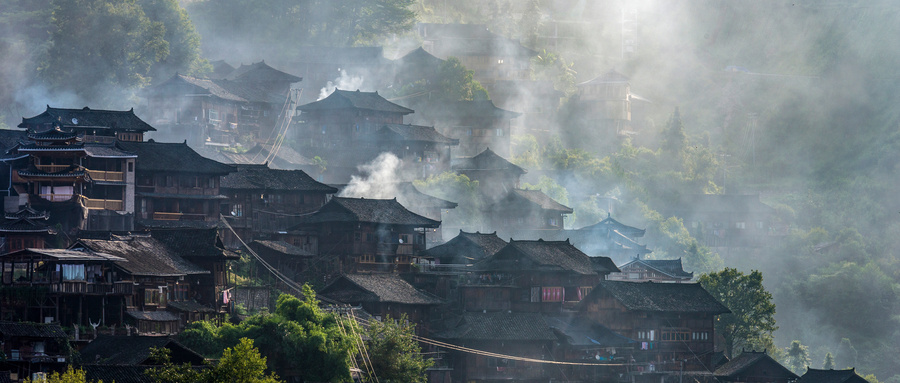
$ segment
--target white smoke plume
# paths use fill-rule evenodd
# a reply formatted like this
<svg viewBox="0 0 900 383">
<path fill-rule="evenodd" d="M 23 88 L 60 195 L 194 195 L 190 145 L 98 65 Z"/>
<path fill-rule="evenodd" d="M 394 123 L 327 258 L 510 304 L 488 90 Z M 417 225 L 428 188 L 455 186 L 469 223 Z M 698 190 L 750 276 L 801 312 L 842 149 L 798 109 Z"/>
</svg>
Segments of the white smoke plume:
<svg viewBox="0 0 900 383">
<path fill-rule="evenodd" d="M 349 183 L 340 194 L 339 197 L 386 199 L 397 197 L 398 192 L 396 182 L 400 178 L 399 174 L 401 162 L 399 158 L 393 154 L 385 152 L 381 154 L 371 162 L 358 166 L 361 176 L 353 175 Z"/>
<path fill-rule="evenodd" d="M 348 90 L 352 90 L 359 89 L 362 85 L 365 79 L 361 76 L 349 76 L 346 70 L 340 70 L 340 76 L 333 81 L 329 81 L 326 85 L 326 87 L 321 88 L 317 101 L 327 97 L 337 89 Z"/>
</svg>

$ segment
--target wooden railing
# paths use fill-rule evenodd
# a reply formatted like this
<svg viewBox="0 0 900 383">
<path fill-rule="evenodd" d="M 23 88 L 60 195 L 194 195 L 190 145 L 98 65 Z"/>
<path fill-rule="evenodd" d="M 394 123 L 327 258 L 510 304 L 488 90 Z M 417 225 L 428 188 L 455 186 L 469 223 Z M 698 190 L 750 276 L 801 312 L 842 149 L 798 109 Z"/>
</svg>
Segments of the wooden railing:
<svg viewBox="0 0 900 383">
<path fill-rule="evenodd" d="M 85 208 L 89 209 L 112 210 L 120 211 L 124 210 L 124 202 L 121 200 L 95 199 L 91 199 L 86 197 L 81 196 L 82 203 Z"/>
<path fill-rule="evenodd" d="M 54 173 L 61 172 L 67 170 L 73 166 L 74 165 L 68 164 L 70 165 L 34 165 L 37 169 L 47 173 Z"/>
<path fill-rule="evenodd" d="M 48 201 L 55 202 L 63 202 L 71 200 L 76 194 L 38 194 L 38 196 Z"/>
<path fill-rule="evenodd" d="M 162 220 L 185 221 L 201 221 L 206 220 L 206 215 L 202 214 L 180 213 L 158 212 L 153 212 L 153 220 Z"/>
<path fill-rule="evenodd" d="M 95 181 L 123 182 L 125 181 L 124 172 L 108 171 L 100 171 L 87 169 L 87 174 Z"/>
</svg>

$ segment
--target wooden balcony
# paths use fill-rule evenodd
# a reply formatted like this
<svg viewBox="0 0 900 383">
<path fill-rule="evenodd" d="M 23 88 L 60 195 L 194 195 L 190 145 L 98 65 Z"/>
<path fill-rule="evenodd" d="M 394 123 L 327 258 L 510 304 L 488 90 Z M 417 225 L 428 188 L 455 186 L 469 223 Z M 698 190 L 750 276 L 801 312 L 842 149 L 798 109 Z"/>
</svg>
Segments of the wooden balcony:
<svg viewBox="0 0 900 383">
<path fill-rule="evenodd" d="M 69 164 L 67 165 L 34 165 L 37 169 L 43 172 L 50 173 L 56 173 L 68 170 L 70 168 L 74 165 Z"/>
<path fill-rule="evenodd" d="M 121 200 L 95 199 L 92 199 L 85 197 L 81 196 L 81 201 L 84 207 L 88 209 L 105 210 L 111 210 L 120 211 L 124 210 L 124 202 Z"/>
<path fill-rule="evenodd" d="M 207 217 L 205 214 L 178 213 L 163 212 L 153 212 L 153 220 L 180 221 L 205 221 Z"/>
<path fill-rule="evenodd" d="M 129 295 L 133 294 L 133 281 L 123 281 L 112 283 L 100 283 L 81 281 L 67 281 L 49 284 L 50 291 L 55 293 L 70 294 L 103 295 Z"/>
<path fill-rule="evenodd" d="M 125 182 L 125 177 L 124 172 L 108 171 L 102 171 L 92 170 L 88 169 L 87 172 L 91 179 L 95 181 L 120 182 Z"/>
<path fill-rule="evenodd" d="M 73 194 L 38 194 L 39 197 L 48 201 L 55 202 L 66 202 L 71 200 L 77 195 Z"/>
</svg>

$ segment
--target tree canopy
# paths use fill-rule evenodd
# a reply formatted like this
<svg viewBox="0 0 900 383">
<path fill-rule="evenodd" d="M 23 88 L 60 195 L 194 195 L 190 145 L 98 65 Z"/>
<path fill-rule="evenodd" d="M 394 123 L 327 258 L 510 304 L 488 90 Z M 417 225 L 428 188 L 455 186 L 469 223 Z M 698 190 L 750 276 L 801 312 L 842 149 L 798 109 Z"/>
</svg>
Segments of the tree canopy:
<svg viewBox="0 0 900 383">
<path fill-rule="evenodd" d="M 762 338 L 770 337 L 777 328 L 775 324 L 775 306 L 772 302 L 772 296 L 762 285 L 763 275 L 758 271 L 752 271 L 749 275 L 732 268 L 726 268 L 721 271 L 701 275 L 697 280 L 712 296 L 716 298 L 729 309 L 731 313 L 718 315 L 715 325 L 715 332 L 725 338 L 725 353 L 731 358 L 735 349 L 756 343 Z"/>
<path fill-rule="evenodd" d="M 372 320 L 366 329 L 367 340 L 365 342 L 368 358 L 371 362 L 373 370 L 379 381 L 401 383 L 424 383 L 426 379 L 426 371 L 434 362 L 430 359 L 424 358 L 418 342 L 414 340 L 415 326 L 403 315 L 400 319 L 386 318 L 382 321 Z"/>
</svg>

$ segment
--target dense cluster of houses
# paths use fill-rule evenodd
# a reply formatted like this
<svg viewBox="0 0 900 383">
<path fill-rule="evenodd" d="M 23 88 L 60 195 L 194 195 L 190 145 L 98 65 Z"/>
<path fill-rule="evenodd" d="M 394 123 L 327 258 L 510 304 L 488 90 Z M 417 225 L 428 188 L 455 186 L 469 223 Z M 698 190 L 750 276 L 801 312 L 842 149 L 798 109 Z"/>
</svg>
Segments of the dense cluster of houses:
<svg viewBox="0 0 900 383">
<path fill-rule="evenodd" d="M 456 346 L 428 348 L 437 363 L 429 371 L 430 382 L 581 381 L 663 382 L 688 377 L 694 381 L 740 381 L 765 374 L 765 382 L 792 382 L 799 378 L 762 352 L 746 352 L 729 361 L 719 350 L 714 325 L 717 316 L 730 311 L 695 282 L 679 260 L 648 260 L 649 249 L 638 242 L 645 232 L 609 217 L 581 229 L 566 229 L 564 219 L 574 211 L 540 191 L 520 188 L 526 169 L 509 162 L 512 119 L 545 112 L 504 110 L 487 100 L 422 107 L 423 114 L 371 92 L 339 89 L 318 100 L 291 90 L 302 79 L 261 62 L 236 68 L 220 61 L 207 79 L 179 74 L 146 91 L 150 124 L 130 111 L 54 108 L 22 121 L 16 130 L 0 131 L 0 189 L 6 189 L 0 235 L 0 372 L 0 380 L 19 381 L 73 362 L 72 349 L 80 349 L 79 363 L 93 380 L 140 381 L 152 346 L 169 348 L 176 363 L 202 364 L 202 357 L 170 338 L 194 320 L 221 321 L 247 293 L 231 279 L 231 262 L 249 254 L 295 283 L 312 283 L 324 300 L 350 305 L 374 320 L 405 316 L 415 324 L 418 335 Z M 383 60 L 380 50 L 309 48 L 319 53 L 297 63 L 306 79 L 325 81 L 334 64 L 375 62 L 399 81 L 413 81 L 448 56 L 457 56 L 481 78 L 501 105 L 516 97 L 508 91 L 514 82 L 525 82 L 531 51 L 512 41 L 475 27 L 420 25 L 424 46 L 395 61 Z M 451 171 L 477 181 L 486 230 L 441 229 L 442 214 L 459 204 L 422 193 L 410 181 Z M 619 135 L 629 130 L 632 96 L 625 77 L 611 72 L 580 86 L 586 108 L 602 110 Z M 358 167 L 385 153 L 392 153 L 400 160 L 402 177 L 380 187 L 395 194 L 384 198 L 343 195 Z M 742 222 L 759 235 L 770 234 L 768 211 L 750 203 L 756 214 Z M 291 290 L 263 267 L 244 276 L 275 289 Z M 708 219 L 734 226 L 730 216 L 692 217 L 699 225 Z M 459 49 L 475 41 L 491 49 Z M 255 144 L 235 151 L 237 140 Z"/>
</svg>

